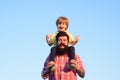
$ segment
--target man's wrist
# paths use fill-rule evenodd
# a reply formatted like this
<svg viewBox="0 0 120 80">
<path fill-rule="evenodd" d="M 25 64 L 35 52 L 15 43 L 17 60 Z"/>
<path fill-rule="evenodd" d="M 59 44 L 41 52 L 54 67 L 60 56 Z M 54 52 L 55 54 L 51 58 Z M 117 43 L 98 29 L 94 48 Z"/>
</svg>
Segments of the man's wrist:
<svg viewBox="0 0 120 80">
<path fill-rule="evenodd" d="M 49 77 L 49 73 L 48 75 L 44 70 L 42 73 L 42 78 L 45 79 Z"/>
<path fill-rule="evenodd" d="M 85 70 L 84 69 L 81 69 L 77 70 L 78 75 L 82 78 L 84 78 L 85 74 Z"/>
</svg>

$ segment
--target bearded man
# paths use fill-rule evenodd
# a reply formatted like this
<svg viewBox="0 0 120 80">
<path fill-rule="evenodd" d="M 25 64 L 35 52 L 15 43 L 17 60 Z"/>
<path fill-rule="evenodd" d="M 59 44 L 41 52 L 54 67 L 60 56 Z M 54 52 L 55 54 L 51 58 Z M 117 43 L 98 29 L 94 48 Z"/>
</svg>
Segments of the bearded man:
<svg viewBox="0 0 120 80">
<path fill-rule="evenodd" d="M 67 36 L 66 32 L 63 31 L 59 32 L 56 36 L 57 48 L 56 55 L 54 59 L 54 63 L 47 64 L 49 63 L 50 55 L 48 56 L 44 64 L 44 67 L 41 73 L 42 78 L 45 79 L 49 78 L 49 80 L 77 80 L 77 74 L 82 78 L 84 78 L 85 74 L 85 70 L 84 69 L 83 64 L 80 58 L 76 53 L 75 56 L 75 60 L 74 60 L 70 62 L 74 65 L 73 66 L 72 68 L 68 66 L 69 64 L 69 56 L 68 58 L 69 53 L 68 49 L 69 39 L 68 34 Z"/>
</svg>

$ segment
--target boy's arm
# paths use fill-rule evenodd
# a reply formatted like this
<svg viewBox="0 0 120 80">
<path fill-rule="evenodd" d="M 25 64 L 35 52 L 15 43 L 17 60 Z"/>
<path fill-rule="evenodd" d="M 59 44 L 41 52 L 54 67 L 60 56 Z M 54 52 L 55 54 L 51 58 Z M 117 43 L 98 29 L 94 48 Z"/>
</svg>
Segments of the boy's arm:
<svg viewBox="0 0 120 80">
<path fill-rule="evenodd" d="M 76 36 L 75 39 L 75 41 L 72 41 L 71 44 L 74 45 L 78 42 L 80 38 L 78 37 L 80 36 Z"/>
<path fill-rule="evenodd" d="M 71 33 L 67 31 L 65 32 L 67 33 L 69 37 L 69 41 L 70 45 L 74 46 L 79 40 L 79 36 L 78 35 L 74 38 L 76 39 L 74 39 Z"/>
<path fill-rule="evenodd" d="M 46 40 L 49 46 L 53 46 L 51 45 L 55 44 L 55 40 L 57 33 L 56 31 L 55 33 L 51 35 L 49 34 L 46 35 Z"/>
<path fill-rule="evenodd" d="M 46 36 L 46 41 L 49 46 L 52 46 L 52 44 L 49 40 L 51 36 L 52 35 L 48 34 Z"/>
</svg>

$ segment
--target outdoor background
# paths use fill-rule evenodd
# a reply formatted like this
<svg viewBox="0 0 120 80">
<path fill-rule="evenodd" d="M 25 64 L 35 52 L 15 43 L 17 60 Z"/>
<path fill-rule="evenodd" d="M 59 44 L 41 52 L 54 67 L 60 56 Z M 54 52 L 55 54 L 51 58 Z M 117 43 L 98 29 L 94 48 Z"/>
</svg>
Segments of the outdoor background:
<svg viewBox="0 0 120 80">
<path fill-rule="evenodd" d="M 79 78 L 78 76 L 78 80 L 120 80 L 120 25 L 120 0 L 0 0 L 0 80 L 42 80 L 41 76 L 41 72 L 45 60 L 49 54 L 50 50 L 51 47 L 48 46 L 45 39 L 46 34 L 50 33 L 50 34 L 54 33 L 57 29 L 55 24 L 56 20 L 59 16 L 64 16 L 69 18 L 70 24 L 68 30 L 74 37 L 77 35 L 81 36 L 80 37 L 80 41 L 75 45 L 76 52 L 81 58 L 84 65 L 84 67 L 86 71 L 86 75 L 84 79 Z"/>
</svg>

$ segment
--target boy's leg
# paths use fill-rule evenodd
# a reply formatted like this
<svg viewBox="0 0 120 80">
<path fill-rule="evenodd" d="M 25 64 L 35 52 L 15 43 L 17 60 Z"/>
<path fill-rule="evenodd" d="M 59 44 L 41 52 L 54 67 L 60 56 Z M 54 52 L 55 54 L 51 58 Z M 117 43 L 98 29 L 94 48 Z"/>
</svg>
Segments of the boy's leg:
<svg viewBox="0 0 120 80">
<path fill-rule="evenodd" d="M 52 47 L 51 49 L 50 56 L 50 61 L 54 61 L 54 58 L 56 54 L 56 47 Z"/>
<path fill-rule="evenodd" d="M 71 47 L 68 47 L 69 53 L 69 61 L 73 59 L 75 59 L 75 48 L 73 46 L 69 46 Z"/>
<path fill-rule="evenodd" d="M 56 69 L 54 63 L 54 58 L 56 54 L 56 47 L 52 47 L 50 52 L 50 56 L 49 63 L 46 65 L 48 65 L 47 70 L 47 72 L 52 71 L 54 71 Z"/>
<path fill-rule="evenodd" d="M 71 69 L 76 67 L 74 63 L 72 63 L 75 59 L 75 48 L 73 46 L 69 46 L 71 47 L 68 47 L 69 51 L 69 68 Z"/>
</svg>

